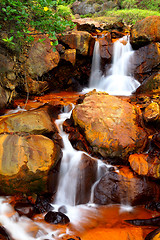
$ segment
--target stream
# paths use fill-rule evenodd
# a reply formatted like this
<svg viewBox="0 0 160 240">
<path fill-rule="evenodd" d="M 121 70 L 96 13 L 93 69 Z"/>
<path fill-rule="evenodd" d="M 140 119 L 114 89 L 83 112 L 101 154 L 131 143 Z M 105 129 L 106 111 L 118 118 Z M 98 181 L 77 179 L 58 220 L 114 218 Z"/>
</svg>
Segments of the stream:
<svg viewBox="0 0 160 240">
<path fill-rule="evenodd" d="M 112 234 L 119 234 L 116 229 L 126 229 L 130 228 L 134 231 L 135 227 L 130 226 L 123 220 L 139 218 L 150 218 L 158 215 L 158 213 L 146 209 L 142 206 L 133 207 L 129 205 L 119 205 L 99 206 L 94 203 L 93 194 L 95 186 L 102 176 L 111 168 L 118 170 L 115 166 L 105 164 L 100 159 L 92 158 L 95 162 L 96 168 L 95 177 L 96 175 L 95 181 L 91 189 L 88 203 L 77 205 L 76 200 L 77 192 L 77 183 L 81 185 L 81 195 L 85 194 L 83 189 L 84 181 L 83 177 L 78 178 L 78 167 L 84 154 L 87 155 L 87 153 L 75 150 L 68 139 L 68 135 L 63 130 L 63 122 L 71 116 L 72 110 L 70 112 L 67 107 L 66 107 L 55 122 L 58 128 L 59 133 L 63 140 L 63 157 L 61 162 L 58 185 L 58 189 L 54 201 L 52 204 L 54 211 L 59 211 L 62 207 L 71 222 L 64 226 L 50 224 L 44 221 L 45 214 L 37 214 L 31 219 L 23 216 L 19 216 L 10 203 L 13 199 L 10 197 L 0 197 L 0 225 L 4 226 L 14 240 L 43 240 L 70 239 L 95 240 L 99 239 L 103 240 L 111 239 L 108 231 L 113 230 Z M 128 96 L 140 85 L 130 74 L 129 69 L 134 53 L 130 45 L 128 35 L 117 41 L 114 46 L 114 57 L 111 69 L 106 73 L 101 73 L 99 48 L 99 44 L 96 40 L 93 58 L 89 88 L 85 88 L 83 92 L 87 92 L 95 88 L 99 90 L 105 91 L 112 95 L 120 95 Z M 150 231 L 155 229 L 154 227 L 142 227 L 144 238 Z M 17 112 L 22 110 L 19 106 Z M 72 104 L 72 108 L 74 108 L 74 104 Z"/>
</svg>

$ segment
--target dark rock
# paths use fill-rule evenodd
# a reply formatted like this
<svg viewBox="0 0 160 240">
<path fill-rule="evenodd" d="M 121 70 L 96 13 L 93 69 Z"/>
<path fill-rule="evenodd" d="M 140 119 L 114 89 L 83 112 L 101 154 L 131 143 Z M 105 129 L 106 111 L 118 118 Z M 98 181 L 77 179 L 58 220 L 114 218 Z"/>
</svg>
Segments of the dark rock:
<svg viewBox="0 0 160 240">
<path fill-rule="evenodd" d="M 0 226 L 0 239 L 3 240 L 14 240 L 13 237 L 12 239 L 8 232 L 4 227 Z"/>
<path fill-rule="evenodd" d="M 158 217 L 147 219 L 138 219 L 128 220 L 124 220 L 128 223 L 129 223 L 133 225 L 140 226 L 160 226 L 160 218 L 158 215 Z"/>
<path fill-rule="evenodd" d="M 146 204 L 149 200 L 153 200 L 153 198 L 156 202 L 159 198 L 160 194 L 159 189 L 159 185 L 155 183 L 144 178 L 142 178 L 135 174 L 127 167 L 123 167 L 117 171 L 110 171 L 104 175 L 96 186 L 94 192 L 94 202 L 98 204 L 104 205 L 109 204 L 129 204 L 133 206 L 137 205 Z"/>
<path fill-rule="evenodd" d="M 159 238 L 160 236 L 160 228 L 157 229 L 151 232 L 146 236 L 145 240 L 155 240 Z"/>
<path fill-rule="evenodd" d="M 54 209 L 54 206 L 53 208 L 51 204 L 50 204 L 52 200 L 52 195 L 48 195 L 50 194 L 47 195 L 37 196 L 36 203 L 35 201 L 34 209 L 35 213 L 42 213 L 50 211 Z"/>
<path fill-rule="evenodd" d="M 23 215 L 29 218 L 31 218 L 34 214 L 34 206 L 33 204 L 28 202 L 29 203 L 25 202 L 17 202 L 14 207 L 14 208 L 18 213 L 20 216 L 24 216 Z"/>
<path fill-rule="evenodd" d="M 64 213 L 68 213 L 67 212 L 66 206 L 61 206 L 58 210 L 58 212 Z"/>
<path fill-rule="evenodd" d="M 64 214 L 60 212 L 55 212 L 49 211 L 45 216 L 45 218 L 44 218 L 46 222 L 54 224 L 64 224 L 62 225 L 69 223 L 70 221 L 68 217 Z"/>
</svg>

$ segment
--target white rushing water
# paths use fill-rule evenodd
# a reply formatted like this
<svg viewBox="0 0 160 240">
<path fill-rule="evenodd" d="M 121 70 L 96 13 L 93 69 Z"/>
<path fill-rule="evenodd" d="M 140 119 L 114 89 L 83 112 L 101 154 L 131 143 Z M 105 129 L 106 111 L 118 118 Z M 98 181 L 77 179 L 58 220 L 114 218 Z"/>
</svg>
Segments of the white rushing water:
<svg viewBox="0 0 160 240">
<path fill-rule="evenodd" d="M 113 62 L 111 67 L 107 74 L 103 75 L 101 74 L 100 65 L 100 53 L 98 41 L 95 42 L 92 64 L 90 81 L 88 89 L 84 89 L 84 92 L 87 92 L 93 89 L 96 89 L 100 91 L 105 91 L 111 95 L 122 95 L 127 96 L 132 94 L 140 85 L 140 84 L 132 75 L 131 77 L 130 69 L 134 55 L 134 51 L 133 51 L 129 40 L 129 36 L 124 36 L 124 37 L 118 40 L 114 43 L 113 52 Z"/>
</svg>

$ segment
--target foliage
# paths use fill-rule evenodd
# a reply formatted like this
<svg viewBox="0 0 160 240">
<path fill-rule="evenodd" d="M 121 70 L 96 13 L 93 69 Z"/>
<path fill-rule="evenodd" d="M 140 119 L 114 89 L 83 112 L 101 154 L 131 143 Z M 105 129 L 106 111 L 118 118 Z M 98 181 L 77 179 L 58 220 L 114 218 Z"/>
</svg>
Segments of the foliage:
<svg viewBox="0 0 160 240">
<path fill-rule="evenodd" d="M 147 9 L 151 10 L 160 11 L 160 1 L 158 0 L 148 0 L 150 1 L 146 0 L 142 0 L 137 2 L 137 7 L 141 9 Z"/>
<path fill-rule="evenodd" d="M 20 46 L 24 41 L 29 42 L 34 39 L 33 34 L 34 30 L 35 30 L 42 34 L 47 34 L 52 40 L 56 40 L 56 33 L 64 32 L 68 27 L 72 28 L 73 24 L 71 20 L 66 19 L 66 12 L 64 13 L 58 9 L 59 4 L 62 6 L 64 2 L 61 0 L 26 0 L 28 1 L 22 0 L 1 0 L 0 5 L 0 27 L 2 40 L 8 44 L 12 48 L 14 48 L 14 43 Z M 3 37 L 4 34 L 5 36 L 7 31 L 7 36 Z"/>
<path fill-rule="evenodd" d="M 122 10 L 118 10 L 106 11 L 102 13 L 102 17 L 103 16 L 107 17 L 111 19 L 111 18 L 118 19 L 116 20 L 121 21 L 127 24 L 134 24 L 138 21 L 143 19 L 148 16 L 156 15 L 160 16 L 160 13 L 155 11 L 144 10 L 140 9 L 124 9 Z M 98 17 L 97 15 L 94 16 Z"/>
<path fill-rule="evenodd" d="M 67 6 L 63 5 L 58 5 L 57 10 L 59 15 L 64 17 L 66 19 L 72 19 L 75 17 L 73 17 L 71 9 Z"/>
</svg>

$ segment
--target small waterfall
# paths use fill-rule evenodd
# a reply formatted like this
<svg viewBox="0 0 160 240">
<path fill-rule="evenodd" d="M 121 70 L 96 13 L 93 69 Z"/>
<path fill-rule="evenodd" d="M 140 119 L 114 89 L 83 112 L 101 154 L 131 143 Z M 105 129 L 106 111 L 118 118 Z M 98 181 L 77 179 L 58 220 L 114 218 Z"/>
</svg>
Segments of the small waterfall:
<svg viewBox="0 0 160 240">
<path fill-rule="evenodd" d="M 101 63 L 100 55 L 99 46 L 99 42 L 100 41 L 96 40 L 94 48 L 92 63 L 91 69 L 91 73 L 89 83 L 89 88 L 93 88 L 97 86 L 99 84 L 99 80 L 101 77 L 100 63 Z"/>
<path fill-rule="evenodd" d="M 113 56 L 113 62 L 112 66 L 106 76 L 100 74 L 100 57 L 99 46 L 96 40 L 93 56 L 92 66 L 91 71 L 91 75 L 90 79 L 89 88 L 95 88 L 98 90 L 105 91 L 110 94 L 113 95 L 131 95 L 133 91 L 137 89 L 139 87 L 140 83 L 130 75 L 130 67 L 132 63 L 131 60 L 133 59 L 134 51 L 133 51 L 129 40 L 129 36 L 124 36 L 124 37 L 118 40 L 114 43 Z M 96 53 L 98 56 L 97 58 L 95 55 Z M 99 58 L 99 65 L 97 62 Z"/>
</svg>

